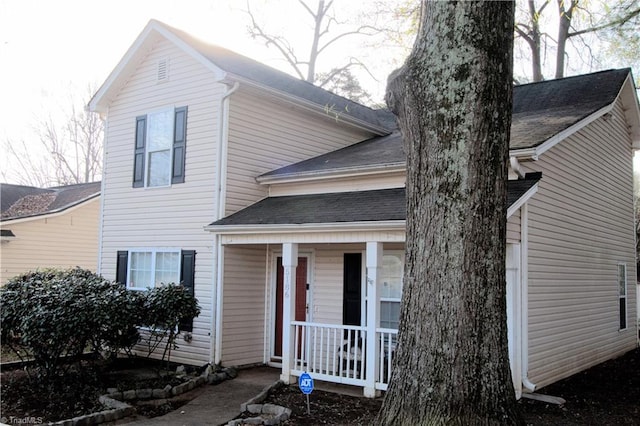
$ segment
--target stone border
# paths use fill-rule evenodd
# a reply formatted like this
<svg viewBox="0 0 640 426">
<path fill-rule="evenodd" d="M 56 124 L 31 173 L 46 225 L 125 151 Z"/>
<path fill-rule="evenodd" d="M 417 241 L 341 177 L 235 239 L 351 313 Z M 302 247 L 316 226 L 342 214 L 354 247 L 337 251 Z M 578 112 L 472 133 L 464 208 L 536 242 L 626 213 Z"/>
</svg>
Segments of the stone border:
<svg viewBox="0 0 640 426">
<path fill-rule="evenodd" d="M 261 404 L 267 397 L 270 391 L 278 389 L 286 385 L 281 380 L 274 383 L 267 386 L 255 397 L 248 400 L 240 406 L 241 413 L 247 412 L 251 414 L 261 414 L 258 416 L 231 420 L 225 426 L 256 425 L 277 425 L 289 419 L 292 411 L 288 408 L 273 404 Z"/>
<path fill-rule="evenodd" d="M 55 422 L 47 423 L 51 426 L 89 426 L 96 425 L 107 422 L 111 422 L 134 415 L 136 411 L 135 407 L 123 401 L 159 399 L 164 399 L 179 395 L 194 389 L 205 384 L 217 385 L 223 381 L 237 377 L 237 369 L 233 367 L 223 368 L 215 367 L 209 364 L 200 375 L 176 386 L 167 385 L 162 389 L 140 389 L 123 391 L 119 391 L 115 388 L 108 389 L 108 393 L 99 397 L 99 402 L 109 408 L 106 410 Z"/>
</svg>

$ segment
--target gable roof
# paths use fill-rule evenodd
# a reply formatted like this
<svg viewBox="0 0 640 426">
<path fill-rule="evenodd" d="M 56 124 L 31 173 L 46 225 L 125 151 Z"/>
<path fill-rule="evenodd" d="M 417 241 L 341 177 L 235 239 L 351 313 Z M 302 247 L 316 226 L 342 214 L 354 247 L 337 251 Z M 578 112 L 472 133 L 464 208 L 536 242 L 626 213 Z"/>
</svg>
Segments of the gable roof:
<svg viewBox="0 0 640 426">
<path fill-rule="evenodd" d="M 236 228 L 243 228 L 268 225 L 309 225 L 313 224 L 394 221 L 406 221 L 406 188 L 394 188 L 377 190 L 269 197 L 209 225 L 207 229 L 215 231 L 223 231 Z M 525 196 L 531 195 L 541 177 L 541 173 L 532 173 L 521 179 L 507 182 L 507 199 L 508 207 L 513 206 Z"/>
<path fill-rule="evenodd" d="M 630 68 L 601 71 L 593 73 L 521 85 L 514 87 L 510 149 L 515 150 L 536 148 L 558 136 L 567 137 L 563 133 L 582 122 L 586 124 L 603 115 L 612 109 L 614 103 L 628 83 L 631 92 L 635 92 Z M 637 98 L 635 102 L 637 110 Z M 634 105 L 628 105 L 629 109 Z"/>
<path fill-rule="evenodd" d="M 592 120 L 603 115 L 610 110 L 618 97 L 623 97 L 626 104 L 630 104 L 627 113 L 632 133 L 640 144 L 640 111 L 638 107 L 630 69 L 604 71 L 590 74 L 516 86 L 513 95 L 513 118 L 511 130 L 510 149 L 511 154 L 539 155 L 564 138 Z M 284 179 L 342 172 L 354 172 L 361 169 L 374 170 L 403 167 L 406 163 L 401 134 L 397 131 L 389 135 L 370 139 L 339 150 L 268 172 L 258 177 L 259 182 L 268 183 Z"/>
<path fill-rule="evenodd" d="M 2 221 L 6 221 L 57 213 L 73 207 L 100 195 L 101 186 L 100 182 L 89 183 L 45 188 L 8 184 L 4 183 L 0 184 L 0 197 L 3 201 L 0 213 Z"/>
<path fill-rule="evenodd" d="M 237 82 L 259 88 L 270 93 L 340 120 L 362 126 L 380 135 L 389 133 L 389 112 L 375 110 L 347 99 L 249 58 L 224 48 L 204 42 L 181 30 L 172 27 L 156 20 L 150 20 L 147 25 L 120 62 L 94 96 L 88 105 L 92 111 L 105 112 L 111 100 L 128 79 L 147 52 L 159 39 L 163 38 L 170 41 L 212 71 L 212 77 L 222 82 Z"/>
</svg>

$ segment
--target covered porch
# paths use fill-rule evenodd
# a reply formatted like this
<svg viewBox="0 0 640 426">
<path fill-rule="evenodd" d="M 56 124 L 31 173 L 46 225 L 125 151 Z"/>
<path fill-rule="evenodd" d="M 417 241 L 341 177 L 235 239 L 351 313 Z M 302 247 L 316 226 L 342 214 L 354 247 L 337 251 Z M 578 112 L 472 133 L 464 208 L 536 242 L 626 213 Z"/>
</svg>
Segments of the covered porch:
<svg viewBox="0 0 640 426">
<path fill-rule="evenodd" d="M 392 358 L 395 348 L 402 281 L 404 248 L 403 231 L 392 231 L 394 241 L 368 241 L 293 242 L 275 243 L 269 235 L 270 242 L 259 245 L 255 235 L 242 238 L 221 236 L 220 252 L 224 254 L 217 293 L 221 301 L 218 312 L 216 362 L 231 364 L 261 363 L 281 368 L 281 380 L 291 384 L 305 371 L 316 380 L 363 387 L 365 396 L 374 397 L 378 391 L 386 390 L 390 378 Z M 308 240 L 310 235 L 300 234 L 296 240 Z"/>
<path fill-rule="evenodd" d="M 318 380 L 362 387 L 365 396 L 371 397 L 386 389 L 390 381 L 393 355 L 395 351 L 404 265 L 405 221 L 405 194 L 403 188 L 382 190 L 269 197 L 205 227 L 213 234 L 217 263 L 215 267 L 215 362 L 241 365 L 263 363 L 281 368 L 281 380 L 292 384 L 305 371 Z M 526 292 L 521 287 L 521 260 L 527 257 L 520 249 L 521 230 L 526 222 L 526 200 L 534 194 L 540 177 L 535 177 L 509 182 L 507 238 L 507 284 L 510 354 L 514 385 L 519 396 L 525 376 L 525 359 L 526 313 Z"/>
</svg>

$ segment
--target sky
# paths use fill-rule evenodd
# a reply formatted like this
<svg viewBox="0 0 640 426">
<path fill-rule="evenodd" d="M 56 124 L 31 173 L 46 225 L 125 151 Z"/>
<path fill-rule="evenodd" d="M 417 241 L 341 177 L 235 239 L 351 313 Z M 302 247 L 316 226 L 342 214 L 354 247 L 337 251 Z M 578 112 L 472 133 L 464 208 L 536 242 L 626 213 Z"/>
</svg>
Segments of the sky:
<svg viewBox="0 0 640 426">
<path fill-rule="evenodd" d="M 18 183 L 17 173 L 6 151 L 6 141 L 14 143 L 26 142 L 32 156 L 43 155 L 37 134 L 38 124 L 50 117 L 62 124 L 72 103 L 81 104 L 89 98 L 89 87 L 96 89 L 102 84 L 150 19 L 155 19 L 185 31 L 208 42 L 225 47 L 285 71 L 292 72 L 275 50 L 250 37 L 247 28 L 246 0 L 0 0 L 0 138 L 0 181 Z M 360 82 L 376 101 L 382 101 L 387 75 L 403 61 L 405 53 L 382 44 L 376 49 L 362 49 L 362 39 L 346 38 L 324 60 L 325 68 L 342 65 L 345 57 L 351 55 L 361 58 L 369 67 L 373 77 L 363 72 L 357 74 Z M 295 0 L 250 0 L 257 17 L 271 32 L 293 34 L 292 40 L 300 47 L 309 45 L 310 29 L 309 18 Z M 354 16 L 363 8 L 363 3 L 351 0 L 335 0 L 339 17 Z M 523 68 L 516 67 L 516 71 L 529 72 Z M 603 68 L 623 65 L 611 64 Z"/>
<path fill-rule="evenodd" d="M 150 19 L 156 19 L 214 44 L 220 45 L 278 68 L 289 71 L 276 52 L 250 37 L 247 30 L 248 16 L 244 11 L 247 2 L 240 0 L 5 0 L 0 0 L 0 117 L 0 171 L 4 172 L 6 182 L 11 182 L 15 175 L 5 149 L 6 141 L 25 141 L 35 154 L 40 152 L 40 143 L 37 139 L 37 124 L 50 115 L 57 120 L 63 120 L 64 113 L 71 105 L 73 98 L 82 100 L 88 98 L 89 86 L 96 88 L 102 84 Z M 286 28 L 289 33 L 309 34 L 306 18 L 296 2 L 289 0 L 251 0 L 256 15 L 275 32 Z M 380 81 L 370 79 L 362 84 L 381 99 L 387 74 L 392 68 L 375 70 Z M 343 46 L 347 50 L 355 47 L 355 40 L 346 42 Z M 348 8 L 353 2 L 339 0 L 340 7 Z"/>
</svg>

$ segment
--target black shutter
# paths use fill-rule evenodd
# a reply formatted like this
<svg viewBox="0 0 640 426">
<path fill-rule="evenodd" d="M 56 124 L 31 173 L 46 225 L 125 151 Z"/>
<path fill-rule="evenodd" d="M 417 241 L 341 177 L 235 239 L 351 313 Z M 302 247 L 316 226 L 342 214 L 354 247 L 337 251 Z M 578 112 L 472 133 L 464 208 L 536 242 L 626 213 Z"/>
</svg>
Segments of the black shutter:
<svg viewBox="0 0 640 426">
<path fill-rule="evenodd" d="M 194 295 L 195 264 L 195 257 L 196 253 L 195 250 L 182 250 L 181 255 L 181 270 L 180 281 L 185 288 L 190 294 Z M 193 318 L 183 318 L 180 323 L 179 330 L 189 332 L 193 331 Z"/>
<path fill-rule="evenodd" d="M 128 251 L 117 251 L 116 277 L 116 281 L 121 284 L 126 285 L 127 277 Z"/>
<path fill-rule="evenodd" d="M 133 183 L 133 187 L 144 187 L 145 152 L 146 130 L 146 115 L 144 116 L 140 116 L 136 118 L 136 131 L 135 140 L 134 163 Z"/>
<path fill-rule="evenodd" d="M 172 177 L 172 184 L 180 183 L 184 183 L 185 177 L 185 159 L 187 116 L 187 107 L 181 107 L 175 109 L 174 131 L 173 154 Z"/>
<path fill-rule="evenodd" d="M 344 260 L 343 283 L 343 325 L 355 325 L 359 326 L 361 323 L 361 295 L 362 273 L 362 253 L 344 253 Z"/>
</svg>

